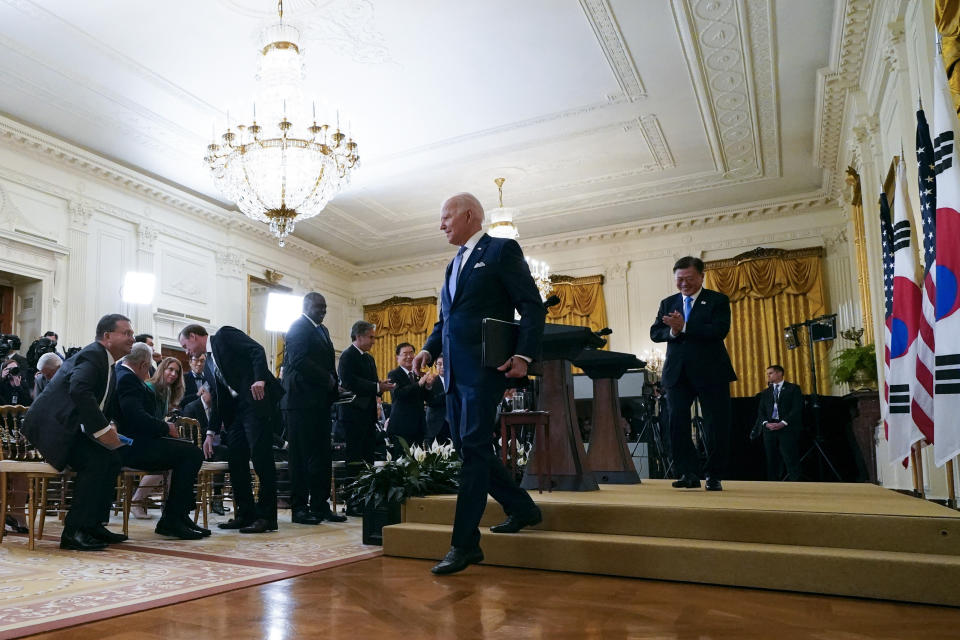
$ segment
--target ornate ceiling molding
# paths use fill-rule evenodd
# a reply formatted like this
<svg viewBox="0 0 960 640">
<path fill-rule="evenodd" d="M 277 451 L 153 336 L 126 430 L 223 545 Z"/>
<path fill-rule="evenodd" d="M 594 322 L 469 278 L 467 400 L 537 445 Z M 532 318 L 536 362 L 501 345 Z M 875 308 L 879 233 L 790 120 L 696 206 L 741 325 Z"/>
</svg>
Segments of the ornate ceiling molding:
<svg viewBox="0 0 960 640">
<path fill-rule="evenodd" d="M 771 43 L 771 0 L 672 0 L 675 21 L 717 170 L 735 178 L 758 171 L 767 175 L 779 175 L 780 168 L 778 112 L 775 97 L 776 75 Z"/>
<path fill-rule="evenodd" d="M 525 251 L 547 251 L 600 243 L 615 243 L 654 236 L 749 222 L 759 219 L 781 218 L 832 207 L 838 208 L 839 215 L 845 215 L 839 208 L 835 199 L 820 191 L 799 198 L 784 200 L 761 201 L 742 207 L 732 207 L 709 210 L 665 218 L 649 223 L 633 223 L 610 226 L 593 230 L 588 233 L 576 232 L 538 238 L 522 242 Z M 414 262 L 392 262 L 356 268 L 351 275 L 357 278 L 376 278 L 441 269 L 452 259 L 448 252 L 419 258 Z"/>
<path fill-rule="evenodd" d="M 830 184 L 825 186 L 829 192 L 836 192 L 841 188 L 843 171 L 840 161 L 840 155 L 844 117 L 849 93 L 857 88 L 862 71 L 874 4 L 873 0 L 842 0 L 838 9 L 839 24 L 835 26 L 831 65 L 817 71 L 816 118 L 814 132 L 814 156 L 819 166 L 829 171 Z"/>
<path fill-rule="evenodd" d="M 237 212 L 227 210 L 177 188 L 45 134 L 0 115 L 0 143 L 30 153 L 45 162 L 50 162 L 111 184 L 115 187 L 165 205 L 181 212 L 215 223 L 226 230 L 231 230 L 256 240 L 267 240 L 272 246 L 274 239 L 265 225 L 252 224 Z M 136 224 L 144 220 L 142 215 L 116 206 L 110 203 L 86 197 L 76 191 L 0 166 L 0 177 L 59 197 L 66 201 L 84 202 L 88 207 Z M 305 259 L 314 260 L 328 256 L 327 251 L 303 240 L 291 237 L 286 246 Z"/>
<path fill-rule="evenodd" d="M 623 94 L 629 102 L 633 102 L 647 95 L 634 61 L 630 53 L 608 0 L 580 0 L 581 6 L 598 40 L 606 58 Z"/>
</svg>

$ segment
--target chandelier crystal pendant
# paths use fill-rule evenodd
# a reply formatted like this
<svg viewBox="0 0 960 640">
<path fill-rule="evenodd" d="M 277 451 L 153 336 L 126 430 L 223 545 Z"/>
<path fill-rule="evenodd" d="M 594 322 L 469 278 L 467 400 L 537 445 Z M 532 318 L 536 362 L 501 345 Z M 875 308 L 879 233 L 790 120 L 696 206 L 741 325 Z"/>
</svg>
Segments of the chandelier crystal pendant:
<svg viewBox="0 0 960 640">
<path fill-rule="evenodd" d="M 355 141 L 340 129 L 338 113 L 335 129 L 327 124 L 317 124 L 315 103 L 310 118 L 303 94 L 303 64 L 299 30 L 283 21 L 282 0 L 278 4 L 279 22 L 264 30 L 261 36 L 257 81 L 257 92 L 250 125 L 237 124 L 235 133 L 228 120 L 226 132 L 208 146 L 204 159 L 210 170 L 217 189 L 249 218 L 269 224 L 270 230 L 283 248 L 287 236 L 293 232 L 297 221 L 317 216 L 326 205 L 349 181 L 351 172 L 359 163 L 358 147 Z"/>
<path fill-rule="evenodd" d="M 499 199 L 499 207 L 489 212 L 490 220 L 487 233 L 494 237 L 516 239 L 520 236 L 513 219 L 520 215 L 519 209 L 513 208 L 504 208 L 502 188 L 506 178 L 500 177 L 493 180 L 498 187 Z M 550 266 L 545 262 L 528 256 L 524 256 L 542 299 L 546 300 L 552 289 L 550 278 Z"/>
</svg>

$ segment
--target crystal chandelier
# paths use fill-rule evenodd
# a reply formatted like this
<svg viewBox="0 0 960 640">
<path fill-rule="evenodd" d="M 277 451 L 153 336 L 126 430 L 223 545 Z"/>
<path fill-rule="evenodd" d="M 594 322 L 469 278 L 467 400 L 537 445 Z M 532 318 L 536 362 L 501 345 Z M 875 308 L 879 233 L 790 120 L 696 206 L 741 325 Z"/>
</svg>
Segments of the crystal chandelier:
<svg viewBox="0 0 960 640">
<path fill-rule="evenodd" d="M 498 188 L 499 198 L 499 207 L 489 212 L 490 220 L 487 233 L 494 237 L 515 239 L 520 236 L 514 221 L 514 217 L 520 214 L 519 209 L 503 207 L 502 187 L 506 179 L 499 176 L 494 181 Z M 525 255 L 525 257 L 542 299 L 546 300 L 552 288 L 550 280 L 550 266 L 545 262 Z"/>
<path fill-rule="evenodd" d="M 317 124 L 315 102 L 311 120 L 303 94 L 303 65 L 299 30 L 283 21 L 282 0 L 278 4 L 279 22 L 263 31 L 260 42 L 256 100 L 254 104 L 251 125 L 237 124 L 235 133 L 229 122 L 219 145 L 215 139 L 208 147 L 204 159 L 211 171 L 216 187 L 228 199 L 235 202 L 242 213 L 251 219 L 266 223 L 282 248 L 297 221 L 317 216 L 348 181 L 359 160 L 357 145 L 351 137 L 340 130 L 339 113 L 334 131 L 329 124 Z M 256 120 L 259 106 L 261 121 Z"/>
</svg>

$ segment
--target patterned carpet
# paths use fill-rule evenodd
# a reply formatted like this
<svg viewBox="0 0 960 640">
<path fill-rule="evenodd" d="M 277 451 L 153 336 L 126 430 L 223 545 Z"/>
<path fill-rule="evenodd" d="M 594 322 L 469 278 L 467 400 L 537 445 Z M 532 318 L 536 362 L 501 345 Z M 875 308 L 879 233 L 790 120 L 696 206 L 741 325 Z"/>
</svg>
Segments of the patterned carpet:
<svg viewBox="0 0 960 640">
<path fill-rule="evenodd" d="M 289 524 L 289 512 L 280 512 L 280 530 L 269 534 L 247 535 L 217 529 L 214 523 L 227 519 L 221 517 L 211 522 L 213 536 L 199 541 L 168 540 L 152 532 L 157 520 L 131 520 L 129 542 L 111 546 L 107 552 L 69 552 L 58 549 L 60 523 L 54 518 L 48 518 L 43 538 L 32 553 L 26 549 L 26 536 L 7 535 L 0 547 L 0 638 L 12 638 L 147 609 L 286 578 L 381 555 L 381 548 L 361 545 L 361 519 L 352 517 L 347 523 L 327 523 L 317 526 Z M 119 524 L 111 524 L 110 529 L 120 531 Z"/>
</svg>

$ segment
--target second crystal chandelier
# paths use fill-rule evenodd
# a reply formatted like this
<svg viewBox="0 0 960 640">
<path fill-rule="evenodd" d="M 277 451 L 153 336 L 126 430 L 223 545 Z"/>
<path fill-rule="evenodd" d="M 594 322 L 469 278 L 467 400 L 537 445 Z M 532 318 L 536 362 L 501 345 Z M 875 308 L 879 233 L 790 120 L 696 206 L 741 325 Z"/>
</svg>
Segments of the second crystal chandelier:
<svg viewBox="0 0 960 640">
<path fill-rule="evenodd" d="M 359 162 L 357 143 L 340 129 L 339 114 L 334 130 L 327 124 L 317 124 L 315 105 L 311 116 L 303 94 L 303 65 L 299 30 L 283 21 L 282 0 L 278 4 L 279 22 L 264 31 L 260 42 L 256 100 L 254 104 L 251 125 L 237 124 L 235 133 L 229 122 L 219 144 L 215 141 L 208 146 L 205 159 L 218 190 L 227 198 L 235 202 L 242 213 L 252 219 L 267 223 L 283 248 L 286 237 L 294 231 L 296 221 L 316 216 L 349 180 L 351 171 Z"/>
</svg>

